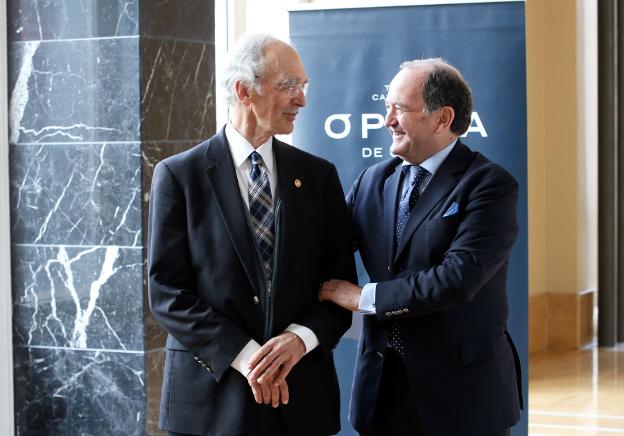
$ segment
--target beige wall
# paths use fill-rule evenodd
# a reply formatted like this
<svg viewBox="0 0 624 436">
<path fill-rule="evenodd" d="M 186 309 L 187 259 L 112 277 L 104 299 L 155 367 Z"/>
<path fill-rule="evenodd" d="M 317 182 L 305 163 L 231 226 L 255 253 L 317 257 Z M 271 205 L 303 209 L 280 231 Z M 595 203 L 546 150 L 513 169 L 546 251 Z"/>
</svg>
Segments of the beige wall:
<svg viewBox="0 0 624 436">
<path fill-rule="evenodd" d="M 597 287 L 597 45 L 596 0 L 548 0 L 528 0 L 526 4 L 528 117 L 529 298 L 529 351 L 577 349 L 593 341 L 593 304 Z"/>
<path fill-rule="evenodd" d="M 571 2 L 567 0 L 527 0 L 526 5 L 527 38 L 528 138 L 529 262 L 529 282 L 530 294 L 549 293 L 574 293 L 597 289 L 597 193 L 596 46 L 596 0 Z"/>
<path fill-rule="evenodd" d="M 528 136 L 528 175 L 529 271 L 529 294 L 546 293 L 546 241 L 546 127 L 548 110 L 545 101 L 546 85 L 544 75 L 544 67 L 546 60 L 545 30 L 544 2 L 537 0 L 526 3 L 526 41 L 527 63 L 527 114 Z"/>
</svg>

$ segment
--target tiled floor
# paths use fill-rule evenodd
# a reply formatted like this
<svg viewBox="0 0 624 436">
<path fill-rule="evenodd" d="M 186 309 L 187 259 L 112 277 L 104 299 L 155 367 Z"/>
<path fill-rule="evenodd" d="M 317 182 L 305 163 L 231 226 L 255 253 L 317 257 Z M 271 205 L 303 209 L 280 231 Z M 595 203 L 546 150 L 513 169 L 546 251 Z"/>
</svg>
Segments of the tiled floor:
<svg viewBox="0 0 624 436">
<path fill-rule="evenodd" d="M 530 358 L 529 401 L 529 436 L 554 435 L 586 436 L 624 434 L 624 346 L 618 348 L 591 348 L 570 352 L 546 352 L 533 354 Z"/>
</svg>

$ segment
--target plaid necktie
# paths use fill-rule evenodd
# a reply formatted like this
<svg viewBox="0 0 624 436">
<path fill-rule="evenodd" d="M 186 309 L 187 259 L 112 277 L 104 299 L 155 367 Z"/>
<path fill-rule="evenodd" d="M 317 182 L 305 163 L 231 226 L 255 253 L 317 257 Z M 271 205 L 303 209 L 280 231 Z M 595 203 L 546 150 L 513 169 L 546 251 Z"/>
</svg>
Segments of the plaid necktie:
<svg viewBox="0 0 624 436">
<path fill-rule="evenodd" d="M 248 176 L 249 188 L 249 207 L 254 234 L 264 270 L 267 280 L 270 281 L 272 277 L 273 261 L 274 235 L 274 216 L 271 192 L 268 176 L 260 154 L 255 151 L 250 154 L 249 158 L 252 164 L 252 169 Z"/>
<path fill-rule="evenodd" d="M 429 173 L 425 168 L 413 165 L 404 165 L 402 169 L 404 178 L 409 174 L 408 186 L 405 190 L 398 207 L 395 231 L 395 237 L 397 249 L 402 237 L 409 215 L 415 204 L 418 198 L 420 185 Z M 401 357 L 405 357 L 403 344 L 400 335 L 400 326 L 395 320 L 391 325 L 388 340 L 390 345 Z"/>
</svg>

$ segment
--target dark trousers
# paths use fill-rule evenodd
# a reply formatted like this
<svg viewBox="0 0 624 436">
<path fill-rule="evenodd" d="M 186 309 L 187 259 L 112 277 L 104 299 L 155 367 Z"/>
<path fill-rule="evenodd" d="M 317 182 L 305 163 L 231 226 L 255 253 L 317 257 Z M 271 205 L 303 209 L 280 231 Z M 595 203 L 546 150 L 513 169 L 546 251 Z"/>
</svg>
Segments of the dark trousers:
<svg viewBox="0 0 624 436">
<path fill-rule="evenodd" d="M 365 436 L 436 436 L 427 434 L 421 421 L 418 416 L 416 408 L 411 398 L 409 382 L 405 365 L 400 356 L 394 350 L 387 348 L 384 357 L 384 361 L 376 409 L 371 430 L 360 435 Z M 511 430 L 507 429 L 487 436 L 510 436 Z"/>
<path fill-rule="evenodd" d="M 376 409 L 371 430 L 365 433 L 361 433 L 362 436 L 426 436 L 422 423 L 415 412 L 416 408 L 411 400 L 408 379 L 405 365 L 401 358 L 394 350 L 387 348 L 384 357 L 384 361 Z"/>
<path fill-rule="evenodd" d="M 263 405 L 261 406 L 257 406 L 257 425 L 255 431 L 243 436 L 293 436 L 297 433 L 291 433 L 278 409 L 274 409 L 269 405 Z M 189 434 L 183 433 L 168 432 L 168 436 L 194 436 Z"/>
</svg>

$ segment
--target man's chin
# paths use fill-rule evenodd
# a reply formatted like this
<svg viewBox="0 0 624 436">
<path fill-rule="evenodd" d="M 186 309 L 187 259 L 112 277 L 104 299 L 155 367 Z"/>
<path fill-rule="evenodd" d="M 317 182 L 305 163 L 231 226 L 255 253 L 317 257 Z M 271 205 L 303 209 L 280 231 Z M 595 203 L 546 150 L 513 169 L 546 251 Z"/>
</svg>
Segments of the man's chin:
<svg viewBox="0 0 624 436">
<path fill-rule="evenodd" d="M 389 152 L 394 156 L 402 157 L 404 154 L 406 150 L 405 149 L 405 144 L 393 142 L 390 147 Z"/>
<path fill-rule="evenodd" d="M 285 135 L 291 134 L 294 130 L 294 123 L 290 122 L 291 123 L 284 123 L 280 128 L 278 132 L 275 133 Z"/>
</svg>

